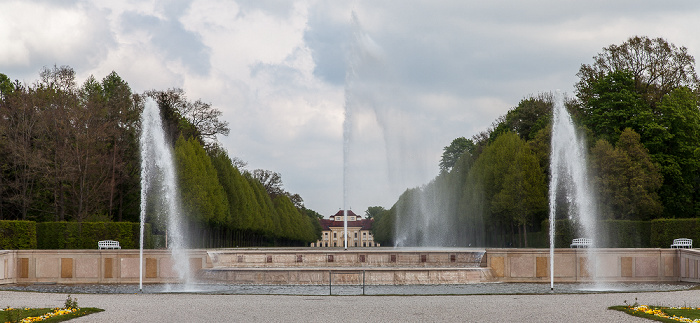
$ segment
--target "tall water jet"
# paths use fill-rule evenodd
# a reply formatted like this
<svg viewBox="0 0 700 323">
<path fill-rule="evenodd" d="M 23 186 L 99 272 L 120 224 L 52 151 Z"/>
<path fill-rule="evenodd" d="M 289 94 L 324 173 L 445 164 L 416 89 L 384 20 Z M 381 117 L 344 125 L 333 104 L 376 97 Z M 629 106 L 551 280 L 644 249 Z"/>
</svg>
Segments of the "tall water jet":
<svg viewBox="0 0 700 323">
<path fill-rule="evenodd" d="M 147 97 L 141 119 L 140 149 L 141 157 L 141 191 L 140 214 L 140 236 L 139 289 L 142 290 L 143 284 L 143 267 L 144 228 L 148 211 L 153 209 L 157 220 L 166 222 L 166 243 L 171 252 L 174 264 L 174 269 L 178 273 L 180 280 L 186 284 L 190 282 L 190 273 L 188 260 L 186 252 L 186 240 L 182 232 L 183 216 L 180 205 L 180 200 L 173 156 L 170 146 L 166 140 L 159 109 L 157 103 L 151 99 Z"/>
<path fill-rule="evenodd" d="M 596 204 L 588 174 L 587 157 L 587 150 L 584 138 L 577 132 L 574 124 L 564 104 L 562 95 L 558 90 L 554 99 L 551 144 L 549 202 L 550 269 L 550 285 L 553 290 L 554 278 L 554 263 L 555 229 L 558 194 L 563 190 L 568 206 L 568 218 L 573 224 L 577 233 L 591 239 L 593 244 L 589 248 L 589 255 L 587 265 L 589 273 L 591 272 L 593 258 L 590 253 L 599 241 L 596 228 L 597 212 Z"/>
<path fill-rule="evenodd" d="M 356 113 L 363 107 L 372 106 L 375 101 L 375 89 L 367 78 L 373 73 L 377 73 L 375 63 L 380 55 L 381 50 L 373 40 L 365 33 L 360 24 L 357 14 L 353 11 L 351 15 L 352 23 L 350 46 L 346 63 L 346 68 L 344 94 L 343 150 L 343 210 L 349 210 L 348 203 L 351 198 L 350 193 L 351 182 L 350 167 L 351 146 L 354 139 L 354 131 L 358 117 Z M 347 233 L 347 212 L 344 212 L 344 233 L 345 249 L 347 249 L 348 238 Z M 361 73 L 364 82 L 359 82 Z"/>
</svg>

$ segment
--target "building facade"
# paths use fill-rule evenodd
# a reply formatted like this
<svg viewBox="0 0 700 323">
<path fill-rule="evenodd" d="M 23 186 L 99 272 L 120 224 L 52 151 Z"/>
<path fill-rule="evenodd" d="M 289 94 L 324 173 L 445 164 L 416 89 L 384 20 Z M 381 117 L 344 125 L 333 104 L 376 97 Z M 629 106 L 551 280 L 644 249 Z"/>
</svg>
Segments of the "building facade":
<svg viewBox="0 0 700 323">
<path fill-rule="evenodd" d="M 348 247 L 379 247 L 380 245 L 374 241 L 371 231 L 371 227 L 373 223 L 373 219 L 364 219 L 350 210 L 347 211 L 348 243 Z M 342 209 L 328 219 L 319 219 L 322 230 L 321 239 L 314 243 L 311 243 L 311 247 L 344 247 L 344 212 Z"/>
</svg>

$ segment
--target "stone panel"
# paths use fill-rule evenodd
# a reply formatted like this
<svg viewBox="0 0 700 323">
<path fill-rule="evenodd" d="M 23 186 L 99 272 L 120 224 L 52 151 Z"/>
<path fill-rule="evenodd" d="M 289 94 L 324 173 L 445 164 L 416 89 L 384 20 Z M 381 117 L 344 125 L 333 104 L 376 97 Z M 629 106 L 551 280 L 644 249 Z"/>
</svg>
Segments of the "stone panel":
<svg viewBox="0 0 700 323">
<path fill-rule="evenodd" d="M 428 284 L 430 281 L 429 271 L 406 271 L 406 273 L 404 277 L 405 281 L 404 283 L 407 284 Z"/>
<path fill-rule="evenodd" d="M 587 257 L 578 257 L 579 261 L 579 276 L 582 277 L 591 277 L 591 271 L 588 265 L 589 258 Z"/>
<path fill-rule="evenodd" d="M 17 264 L 18 270 L 18 278 L 28 278 L 29 276 L 29 258 L 19 258 L 19 260 Z"/>
<path fill-rule="evenodd" d="M 156 258 L 153 258 L 149 257 L 145 259 L 146 267 L 145 274 L 145 278 L 157 278 L 158 276 L 158 262 Z"/>
<path fill-rule="evenodd" d="M 504 257 L 490 257 L 490 266 L 492 270 L 494 277 L 504 277 L 505 272 L 505 268 Z"/>
<path fill-rule="evenodd" d="M 60 277 L 63 278 L 73 278 L 73 258 L 61 258 L 61 272 Z"/>
<path fill-rule="evenodd" d="M 289 282 L 289 276 L 287 272 L 268 271 L 270 272 L 265 272 L 264 277 L 265 277 L 264 281 L 265 283 L 282 284 L 288 284 Z"/>
<path fill-rule="evenodd" d="M 262 279 L 263 277 L 263 272 L 230 272 L 234 275 L 232 279 L 229 279 L 239 283 L 259 283 L 263 281 Z"/>
<path fill-rule="evenodd" d="M 535 264 L 533 256 L 516 256 L 509 258 L 510 264 L 510 276 L 518 278 L 535 277 Z"/>
<path fill-rule="evenodd" d="M 283 266 L 287 266 L 292 264 L 296 262 L 296 258 L 294 254 L 277 254 L 279 255 L 274 255 L 273 260 L 272 262 L 276 263 L 278 265 Z"/>
<path fill-rule="evenodd" d="M 558 278 L 571 278 L 576 277 L 576 257 L 573 255 L 557 255 L 555 252 L 554 263 L 554 276 Z"/>
<path fill-rule="evenodd" d="M 193 275 L 197 273 L 199 270 L 203 268 L 202 263 L 202 258 L 198 258 L 192 257 L 194 258 L 189 258 L 189 261 L 190 271 Z"/>
<path fill-rule="evenodd" d="M 36 278 L 58 278 L 60 273 L 60 269 L 59 258 L 36 258 Z"/>
<path fill-rule="evenodd" d="M 140 262 L 139 258 L 134 257 L 132 258 L 120 258 L 120 266 L 121 278 L 138 278 L 140 270 L 139 269 L 139 262 Z"/>
<path fill-rule="evenodd" d="M 600 255 L 597 257 L 596 272 L 596 277 L 619 277 L 620 273 L 620 269 L 618 259 L 620 258 L 616 255 Z"/>
<path fill-rule="evenodd" d="M 114 258 L 105 258 L 104 261 L 104 278 L 114 278 L 113 272 L 114 266 Z"/>
<path fill-rule="evenodd" d="M 366 284 L 370 285 L 371 284 L 376 284 L 380 285 L 385 284 L 393 284 L 394 280 L 394 273 L 392 272 L 386 272 L 382 271 L 380 272 L 367 272 L 365 279 L 366 279 Z"/>
<path fill-rule="evenodd" d="M 664 276 L 667 277 L 673 277 L 674 275 L 674 261 L 675 257 L 663 257 L 664 267 Z"/>
<path fill-rule="evenodd" d="M 635 257 L 635 277 L 655 277 L 659 276 L 659 268 L 658 257 Z"/>
<path fill-rule="evenodd" d="M 451 263 L 451 255 L 447 253 L 441 253 L 439 254 L 431 254 L 429 257 L 428 261 L 443 264 L 447 264 Z M 455 260 L 456 262 L 456 258 L 455 256 Z"/>
<path fill-rule="evenodd" d="M 536 277 L 549 277 L 549 264 L 548 257 L 536 257 Z"/>
<path fill-rule="evenodd" d="M 633 262 L 634 258 L 632 257 L 621 257 L 621 276 L 624 277 L 633 277 L 634 273 L 633 268 Z"/>
<path fill-rule="evenodd" d="M 179 277 L 179 276 L 176 269 L 175 268 L 175 264 L 173 259 L 171 258 L 161 258 L 160 260 L 159 267 L 160 277 L 163 278 L 175 278 Z"/>
<path fill-rule="evenodd" d="M 310 284 L 315 283 L 319 283 L 324 281 L 324 273 L 320 271 L 295 271 L 290 273 L 290 283 Z"/>
<path fill-rule="evenodd" d="M 75 258 L 75 278 L 99 278 L 99 258 Z"/>
</svg>

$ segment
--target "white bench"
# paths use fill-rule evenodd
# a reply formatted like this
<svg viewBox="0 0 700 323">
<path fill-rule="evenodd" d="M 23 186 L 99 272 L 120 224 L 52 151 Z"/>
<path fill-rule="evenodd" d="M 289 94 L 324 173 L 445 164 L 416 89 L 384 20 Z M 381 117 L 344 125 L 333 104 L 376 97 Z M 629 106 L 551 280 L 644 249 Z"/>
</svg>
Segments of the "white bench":
<svg viewBox="0 0 700 323">
<path fill-rule="evenodd" d="M 680 238 L 678 239 L 674 239 L 671 248 L 692 248 L 692 239 L 684 238 Z"/>
<path fill-rule="evenodd" d="M 98 249 L 121 249 L 121 248 L 118 241 L 110 240 L 104 240 L 102 241 L 98 241 Z"/>
<path fill-rule="evenodd" d="M 592 244 L 592 239 L 588 238 L 574 238 L 570 246 L 572 248 L 589 248 Z"/>
</svg>

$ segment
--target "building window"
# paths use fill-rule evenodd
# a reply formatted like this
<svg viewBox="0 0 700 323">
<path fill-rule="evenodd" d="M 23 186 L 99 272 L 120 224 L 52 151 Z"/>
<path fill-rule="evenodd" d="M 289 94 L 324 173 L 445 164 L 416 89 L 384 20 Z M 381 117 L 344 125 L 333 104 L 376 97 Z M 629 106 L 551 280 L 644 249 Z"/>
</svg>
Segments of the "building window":
<svg viewBox="0 0 700 323">
<path fill-rule="evenodd" d="M 358 236 L 357 232 L 355 232 L 354 235 L 355 238 L 359 237 Z"/>
<path fill-rule="evenodd" d="M 335 231 L 333 234 L 334 238 L 337 238 L 337 234 Z"/>
<path fill-rule="evenodd" d="M 367 232 L 363 232 L 363 236 L 366 236 L 367 234 Z"/>
<path fill-rule="evenodd" d="M 363 247 L 366 247 L 366 242 L 363 242 Z"/>
</svg>

